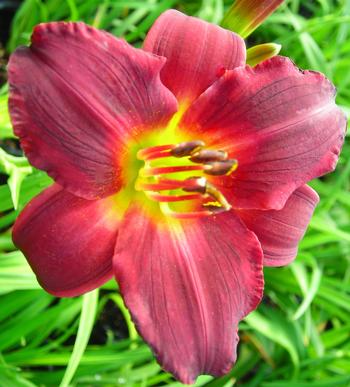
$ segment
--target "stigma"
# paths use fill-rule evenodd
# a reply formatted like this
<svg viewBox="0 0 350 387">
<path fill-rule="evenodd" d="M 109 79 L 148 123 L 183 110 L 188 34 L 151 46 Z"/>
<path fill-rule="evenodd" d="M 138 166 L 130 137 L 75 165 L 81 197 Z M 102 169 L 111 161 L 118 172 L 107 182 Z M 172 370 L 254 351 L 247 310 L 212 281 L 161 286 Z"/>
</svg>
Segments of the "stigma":
<svg viewBox="0 0 350 387">
<path fill-rule="evenodd" d="M 219 214 L 230 210 L 231 206 L 223 195 L 212 182 L 214 176 L 226 176 L 235 171 L 238 165 L 237 160 L 229 158 L 227 153 L 221 150 L 206 149 L 206 145 L 201 139 L 177 144 L 169 144 L 145 148 L 138 151 L 137 158 L 145 163 L 143 168 L 141 168 L 135 186 L 136 191 L 143 191 L 148 198 L 159 203 L 161 211 L 167 216 L 179 219 L 187 219 L 204 217 Z M 179 210 L 172 207 L 174 203 L 186 203 L 191 203 L 187 206 L 181 206 Z M 172 178 L 168 176 L 174 175 L 178 178 Z M 207 177 L 211 177 L 210 182 Z"/>
</svg>

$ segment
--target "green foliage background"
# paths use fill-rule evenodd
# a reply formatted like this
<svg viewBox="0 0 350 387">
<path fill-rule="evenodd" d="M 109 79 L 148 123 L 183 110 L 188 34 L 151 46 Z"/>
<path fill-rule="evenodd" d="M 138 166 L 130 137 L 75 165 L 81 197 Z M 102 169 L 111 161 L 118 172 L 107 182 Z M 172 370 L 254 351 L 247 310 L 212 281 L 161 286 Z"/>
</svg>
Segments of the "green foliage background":
<svg viewBox="0 0 350 387">
<path fill-rule="evenodd" d="M 8 183 L 0 186 L 0 387 L 59 386 L 152 386 L 159 385 L 180 386 L 170 375 L 163 372 L 154 360 L 147 346 L 139 339 L 114 283 L 108 283 L 100 290 L 75 299 L 56 299 L 41 290 L 21 253 L 16 250 L 11 241 L 11 227 L 18 213 L 28 201 L 51 182 L 45 174 L 31 168 L 25 158 L 12 157 L 0 148 L 0 171 L 9 176 Z M 350 386 L 350 182 L 350 144 L 348 136 L 336 172 L 311 184 L 322 197 L 307 234 L 301 244 L 297 260 L 287 268 L 270 268 L 265 270 L 266 286 L 265 298 L 259 308 L 241 323 L 239 354 L 239 360 L 229 375 L 219 379 L 203 376 L 198 379 L 196 386 L 295 387 L 315 387 Z M 327 0 L 309 1 L 289 0 L 248 38 L 248 46 L 265 42 L 275 42 L 283 45 L 281 54 L 291 57 L 299 67 L 323 71 L 338 87 L 338 102 L 346 113 L 350 113 L 350 0 Z M 27 43 L 33 26 L 38 23 L 56 20 L 81 20 L 125 38 L 134 45 L 139 46 L 152 23 L 161 12 L 172 7 L 215 23 L 220 21 L 230 1 L 216 0 L 200 1 L 152 0 L 132 1 L 108 0 L 25 0 L 16 14 L 6 49 L 9 54 L 19 45 Z M 7 85 L 0 90 L 0 139 L 14 138 L 7 112 Z M 102 328 L 104 335 L 97 337 Z"/>
</svg>

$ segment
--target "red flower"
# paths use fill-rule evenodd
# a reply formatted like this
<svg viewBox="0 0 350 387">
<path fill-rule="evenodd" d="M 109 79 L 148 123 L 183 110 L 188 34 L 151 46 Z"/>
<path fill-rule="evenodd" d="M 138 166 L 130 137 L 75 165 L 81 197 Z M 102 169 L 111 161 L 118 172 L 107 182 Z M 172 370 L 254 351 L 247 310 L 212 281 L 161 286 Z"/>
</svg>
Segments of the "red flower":
<svg viewBox="0 0 350 387">
<path fill-rule="evenodd" d="M 258 305 L 263 291 L 262 265 L 281 266 L 292 261 L 319 197 L 305 183 L 334 169 L 343 140 L 346 123 L 345 118 L 334 102 L 335 88 L 321 73 L 298 70 L 288 58 L 276 57 L 253 68 L 245 65 L 245 45 L 239 35 L 175 11 L 167 11 L 158 19 L 146 38 L 144 50 L 136 49 L 106 33 L 80 23 L 52 23 L 39 25 L 34 30 L 31 46 L 19 48 L 11 58 L 9 66 L 10 110 L 15 131 L 29 160 L 34 166 L 47 172 L 57 182 L 28 204 L 17 220 L 13 232 L 14 241 L 26 256 L 40 283 L 49 292 L 58 296 L 76 296 L 99 286 L 112 276 L 113 270 L 126 304 L 141 335 L 150 344 L 163 367 L 185 383 L 192 382 L 200 374 L 221 375 L 229 370 L 236 358 L 237 332 L 238 322 Z"/>
</svg>

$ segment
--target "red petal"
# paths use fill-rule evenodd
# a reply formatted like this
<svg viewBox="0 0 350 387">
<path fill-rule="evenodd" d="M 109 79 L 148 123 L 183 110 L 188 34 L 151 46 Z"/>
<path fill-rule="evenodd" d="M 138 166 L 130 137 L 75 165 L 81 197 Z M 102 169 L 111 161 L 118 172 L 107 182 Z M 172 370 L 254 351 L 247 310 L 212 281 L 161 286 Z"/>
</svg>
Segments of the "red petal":
<svg viewBox="0 0 350 387">
<path fill-rule="evenodd" d="M 221 75 L 223 69 L 232 69 L 245 63 L 246 53 L 244 40 L 236 34 L 196 18 L 187 16 L 175 10 L 170 10 L 163 13 L 157 20 L 147 35 L 144 45 L 144 49 L 167 58 L 167 61 L 161 72 L 161 78 L 163 83 L 175 94 L 179 101 L 188 103 L 197 97 Z"/>
<path fill-rule="evenodd" d="M 114 259 L 115 274 L 126 304 L 141 335 L 152 347 L 159 361 L 165 369 L 171 372 L 184 383 L 192 383 L 199 374 L 210 374 L 218 376 L 228 372 L 236 358 L 237 334 L 238 322 L 258 305 L 263 292 L 262 252 L 255 235 L 246 228 L 232 212 L 215 217 L 181 223 L 166 219 L 156 224 L 144 209 L 134 205 L 127 213 L 121 226 Z"/>
<path fill-rule="evenodd" d="M 222 181 L 232 204 L 235 208 L 281 209 L 292 192 L 309 180 L 334 170 L 343 141 L 346 127 L 346 117 L 334 103 L 335 88 L 322 74 L 309 71 L 299 71 L 288 58 L 274 57 L 253 68 L 248 66 L 229 71 L 199 98 L 186 113 L 182 125 L 187 132 L 192 130 L 194 138 L 201 138 L 214 145 L 217 150 L 221 148 L 228 151 L 230 157 L 238 160 L 238 169 Z"/>
<path fill-rule="evenodd" d="M 262 211 L 258 210 L 240 210 L 236 212 L 249 229 L 256 234 L 262 246 L 264 254 L 264 265 L 269 266 L 282 266 L 288 264 L 293 261 L 297 254 L 298 244 L 303 237 L 319 199 L 317 193 L 312 189 L 305 185 L 293 192 L 287 201 L 283 209 Z"/>
<path fill-rule="evenodd" d="M 53 295 L 64 297 L 76 296 L 98 287 L 110 278 L 112 274 L 112 259 L 117 235 L 118 215 L 113 198 L 95 201 L 82 199 L 67 192 L 58 185 L 54 185 L 45 190 L 27 205 L 16 221 L 13 231 L 13 240 L 17 247 L 23 252 L 36 275 L 43 288 Z"/>
<path fill-rule="evenodd" d="M 31 47 L 20 47 L 11 57 L 9 67 L 10 97 L 10 111 L 15 133 L 20 137 L 22 146 L 31 163 L 36 167 L 45 171 L 69 191 L 87 199 L 107 196 L 117 191 L 121 185 L 121 168 L 119 161 L 131 136 L 144 130 L 164 125 L 176 110 L 176 98 L 160 83 L 159 74 L 165 60 L 129 46 L 126 42 L 81 23 L 60 23 L 39 24 L 34 30 Z"/>
</svg>

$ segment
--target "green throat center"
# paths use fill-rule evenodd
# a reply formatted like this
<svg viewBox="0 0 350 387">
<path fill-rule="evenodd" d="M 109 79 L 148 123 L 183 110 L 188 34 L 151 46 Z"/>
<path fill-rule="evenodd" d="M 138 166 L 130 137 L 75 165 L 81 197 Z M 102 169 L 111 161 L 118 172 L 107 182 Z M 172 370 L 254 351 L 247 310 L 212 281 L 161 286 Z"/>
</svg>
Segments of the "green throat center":
<svg viewBox="0 0 350 387">
<path fill-rule="evenodd" d="M 230 210 L 231 206 L 223 194 L 207 179 L 211 177 L 230 175 L 237 167 L 237 160 L 229 159 L 226 152 L 219 150 L 206 149 L 204 141 L 196 140 L 181 143 L 156 146 L 142 149 L 137 152 L 137 158 L 143 161 L 144 165 L 139 171 L 135 186 L 136 191 L 142 191 L 151 201 L 158 202 L 161 210 L 164 215 L 179 219 L 187 219 L 215 215 Z"/>
</svg>

